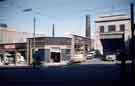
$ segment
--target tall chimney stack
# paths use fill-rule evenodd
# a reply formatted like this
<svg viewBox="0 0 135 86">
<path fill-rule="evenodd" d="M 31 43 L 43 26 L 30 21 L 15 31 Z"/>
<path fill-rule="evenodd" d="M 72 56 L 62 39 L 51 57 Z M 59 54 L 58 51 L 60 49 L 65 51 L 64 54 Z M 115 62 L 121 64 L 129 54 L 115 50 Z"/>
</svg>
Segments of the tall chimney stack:
<svg viewBox="0 0 135 86">
<path fill-rule="evenodd" d="M 85 37 L 86 37 L 90 39 L 91 39 L 91 33 L 90 20 L 90 15 L 86 15 L 86 24 Z"/>
<path fill-rule="evenodd" d="M 54 25 L 53 23 L 52 32 L 52 37 L 55 37 L 55 34 Z"/>
</svg>

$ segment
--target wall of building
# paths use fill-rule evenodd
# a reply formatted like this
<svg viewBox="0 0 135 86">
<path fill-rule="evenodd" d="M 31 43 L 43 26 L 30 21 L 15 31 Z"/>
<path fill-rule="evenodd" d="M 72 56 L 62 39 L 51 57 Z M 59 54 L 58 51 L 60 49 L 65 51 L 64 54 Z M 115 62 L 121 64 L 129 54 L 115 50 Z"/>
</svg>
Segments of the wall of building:
<svg viewBox="0 0 135 86">
<path fill-rule="evenodd" d="M 33 37 L 33 34 L 32 33 L 24 32 L 17 32 L 16 29 L 7 27 L 8 28 L 0 27 L 0 43 L 15 43 L 26 42 L 26 39 L 29 38 Z M 46 35 L 44 34 L 36 34 L 36 37 L 43 37 Z"/>
<path fill-rule="evenodd" d="M 42 52 L 43 50 L 42 55 L 43 53 L 42 58 L 44 58 L 44 62 L 50 62 L 51 50 L 53 48 L 59 48 L 61 53 L 61 61 L 68 60 L 70 57 L 70 52 L 67 53 L 67 49 L 68 50 L 70 51 L 71 47 L 71 40 L 70 38 L 62 37 L 37 37 L 36 39 L 35 37 L 35 42 L 34 44 L 33 38 L 28 39 L 27 42 L 27 51 L 28 51 L 27 55 L 27 59 L 29 59 L 28 63 L 32 63 L 33 61 L 33 49 L 38 50 L 36 51 L 42 50 Z"/>
<path fill-rule="evenodd" d="M 90 42 L 90 39 L 85 37 L 74 35 L 73 34 L 71 38 L 65 37 L 39 37 L 35 38 L 35 42 L 34 43 L 33 38 L 29 38 L 27 41 L 27 55 L 28 63 L 32 63 L 33 61 L 33 49 L 37 50 L 37 51 L 41 49 L 43 50 L 44 54 L 45 55 L 42 55 L 44 59 L 45 62 L 50 62 L 50 56 L 52 47 L 53 48 L 59 48 L 61 53 L 61 61 L 69 61 L 70 58 L 71 60 L 72 56 L 73 58 L 75 54 L 83 53 L 85 56 L 87 52 L 86 51 L 86 46 L 88 51 L 89 50 L 91 49 L 90 46 L 91 44 L 89 43 L 94 43 L 92 42 L 94 41 Z M 80 47 L 77 47 L 78 46 Z"/>
<path fill-rule="evenodd" d="M 93 40 L 86 37 L 84 37 L 76 35 L 72 35 L 71 48 L 71 58 L 75 58 L 73 57 L 78 54 L 83 54 L 84 58 L 85 58 L 88 52 L 93 49 L 94 46 L 93 45 L 94 41 Z"/>
<path fill-rule="evenodd" d="M 126 15 L 117 15 L 113 16 L 109 16 L 99 17 L 96 19 L 96 49 L 98 49 L 101 53 L 102 55 L 103 53 L 103 47 L 100 39 L 105 39 L 109 38 L 107 39 L 111 38 L 109 39 L 116 38 L 122 38 L 122 34 L 124 34 L 124 38 L 125 44 L 127 49 L 129 49 L 129 39 L 131 38 L 131 34 L 130 21 L 129 17 Z M 115 25 L 116 29 L 114 32 L 109 32 L 108 30 L 108 26 L 111 25 Z M 124 32 L 120 31 L 120 25 L 123 24 L 125 25 L 125 30 L 123 31 Z M 100 26 L 104 26 L 104 32 L 100 32 Z"/>
</svg>

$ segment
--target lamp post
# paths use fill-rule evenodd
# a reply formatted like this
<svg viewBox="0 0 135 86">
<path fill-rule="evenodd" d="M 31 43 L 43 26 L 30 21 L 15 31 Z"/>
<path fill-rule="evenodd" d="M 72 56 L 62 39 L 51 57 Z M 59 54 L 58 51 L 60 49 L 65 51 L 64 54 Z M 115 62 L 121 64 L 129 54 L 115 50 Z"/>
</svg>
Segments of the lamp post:
<svg viewBox="0 0 135 86">
<path fill-rule="evenodd" d="M 34 16 L 33 21 L 33 51 L 35 54 L 35 30 L 36 18 Z"/>
<path fill-rule="evenodd" d="M 36 24 L 36 17 L 34 15 L 33 20 L 33 38 L 32 43 L 33 47 L 32 45 L 33 49 L 32 55 L 33 54 L 34 55 L 36 50 L 35 47 L 35 40 L 36 34 L 35 36 Z M 30 9 L 24 9 L 23 12 L 31 12 L 32 10 L 32 8 L 28 8 Z"/>
</svg>

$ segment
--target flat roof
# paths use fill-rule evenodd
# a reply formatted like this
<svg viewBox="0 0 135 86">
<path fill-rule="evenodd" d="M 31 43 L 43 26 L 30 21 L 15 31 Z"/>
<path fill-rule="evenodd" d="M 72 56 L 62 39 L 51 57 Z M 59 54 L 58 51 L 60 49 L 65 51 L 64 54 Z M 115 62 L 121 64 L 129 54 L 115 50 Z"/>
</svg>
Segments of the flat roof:
<svg viewBox="0 0 135 86">
<path fill-rule="evenodd" d="M 98 23 L 104 22 L 108 22 L 121 21 L 125 21 L 130 20 L 130 17 L 126 14 L 116 14 L 118 15 L 113 15 L 101 16 L 97 17 L 95 22 Z"/>
<path fill-rule="evenodd" d="M 17 44 L 26 44 L 26 42 L 22 42 L 20 43 L 0 43 L 0 45 L 6 45 Z"/>
<path fill-rule="evenodd" d="M 35 41 L 39 41 L 37 42 L 42 43 L 50 45 L 59 45 L 64 44 L 62 45 L 67 45 L 71 44 L 71 38 L 65 37 L 37 37 L 36 36 Z M 28 38 L 28 40 L 33 39 L 35 38 Z"/>
<path fill-rule="evenodd" d="M 127 16 L 127 14 L 118 14 L 116 15 L 111 15 L 101 16 L 98 17 L 102 18 L 111 17 L 122 16 Z"/>
<path fill-rule="evenodd" d="M 119 21 L 123 21 L 130 20 L 130 18 L 126 18 L 128 19 L 116 19 L 104 20 L 100 20 L 94 21 L 97 23 L 106 22 L 110 22 Z"/>
</svg>

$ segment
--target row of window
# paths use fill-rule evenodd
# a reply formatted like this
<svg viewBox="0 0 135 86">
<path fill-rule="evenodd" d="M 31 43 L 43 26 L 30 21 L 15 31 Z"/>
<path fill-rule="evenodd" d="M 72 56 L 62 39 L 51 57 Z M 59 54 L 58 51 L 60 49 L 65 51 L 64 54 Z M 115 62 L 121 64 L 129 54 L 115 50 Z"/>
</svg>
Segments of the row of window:
<svg viewBox="0 0 135 86">
<path fill-rule="evenodd" d="M 114 25 L 108 25 L 108 32 L 115 32 L 116 30 L 116 26 Z M 122 31 L 122 33 L 125 29 L 125 24 L 120 24 L 119 27 L 120 27 L 120 31 Z M 102 32 L 103 34 L 105 27 L 104 26 L 100 26 L 100 32 Z"/>
</svg>

